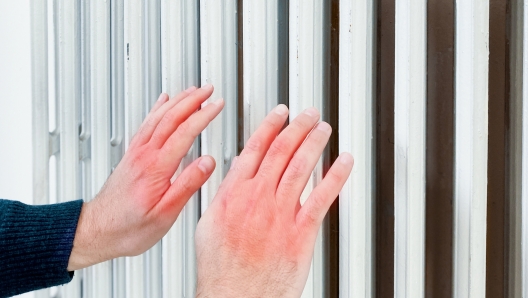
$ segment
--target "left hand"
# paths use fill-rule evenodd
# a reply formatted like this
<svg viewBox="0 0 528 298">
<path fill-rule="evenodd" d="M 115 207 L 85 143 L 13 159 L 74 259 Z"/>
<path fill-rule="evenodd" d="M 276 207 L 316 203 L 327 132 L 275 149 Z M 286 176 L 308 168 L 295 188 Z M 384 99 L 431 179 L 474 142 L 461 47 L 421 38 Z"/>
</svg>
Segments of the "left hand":
<svg viewBox="0 0 528 298">
<path fill-rule="evenodd" d="M 68 266 L 69 271 L 75 270 L 118 257 L 139 255 L 147 250 L 160 240 L 168 231 L 189 199 L 211 175 L 215 167 L 215 160 L 210 156 L 202 156 L 191 164 L 171 183 L 171 179 L 183 158 L 191 147 L 195 139 L 220 112 L 224 105 L 223 100 L 219 100 L 198 110 L 203 102 L 212 95 L 213 87 L 209 85 L 199 89 L 192 87 L 169 100 L 167 94 L 162 94 L 132 140 L 126 153 L 97 196 L 90 202 L 84 204 L 81 213 Z"/>
</svg>

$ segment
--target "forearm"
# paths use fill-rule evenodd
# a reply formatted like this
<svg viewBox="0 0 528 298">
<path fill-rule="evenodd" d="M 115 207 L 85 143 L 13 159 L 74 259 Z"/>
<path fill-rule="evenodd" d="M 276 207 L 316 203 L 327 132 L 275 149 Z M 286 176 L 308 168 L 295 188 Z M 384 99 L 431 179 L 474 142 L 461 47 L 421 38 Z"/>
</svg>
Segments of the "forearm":
<svg viewBox="0 0 528 298">
<path fill-rule="evenodd" d="M 69 282 L 73 276 L 73 272 L 68 272 L 67 266 L 82 204 L 81 200 L 66 203 L 38 206 L 32 206 L 13 201 L 0 200 L 0 251 L 2 251 L 2 258 L 0 258 L 0 297 L 9 296 L 37 289 L 63 284 Z"/>
</svg>

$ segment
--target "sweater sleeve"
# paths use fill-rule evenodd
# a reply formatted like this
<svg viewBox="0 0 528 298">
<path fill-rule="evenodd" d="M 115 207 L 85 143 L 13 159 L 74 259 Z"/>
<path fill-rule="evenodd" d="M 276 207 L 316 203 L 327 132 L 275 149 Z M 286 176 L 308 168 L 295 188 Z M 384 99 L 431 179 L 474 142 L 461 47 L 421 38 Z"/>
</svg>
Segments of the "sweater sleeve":
<svg viewBox="0 0 528 298">
<path fill-rule="evenodd" d="M 68 272 L 67 267 L 72 248 L 77 225 L 83 201 L 79 200 L 57 204 L 35 206 L 27 205 L 19 202 L 0 199 L 0 297 L 7 297 L 26 292 L 67 283 L 73 278 L 73 272 Z"/>
</svg>

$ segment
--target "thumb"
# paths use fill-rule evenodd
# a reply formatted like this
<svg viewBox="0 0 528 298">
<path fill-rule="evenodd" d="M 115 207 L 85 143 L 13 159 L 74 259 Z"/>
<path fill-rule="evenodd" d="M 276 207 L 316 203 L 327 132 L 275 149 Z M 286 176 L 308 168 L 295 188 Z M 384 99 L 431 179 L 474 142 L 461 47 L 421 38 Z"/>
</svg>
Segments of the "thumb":
<svg viewBox="0 0 528 298">
<path fill-rule="evenodd" d="M 214 158 L 210 156 L 202 156 L 187 166 L 184 170 L 176 179 L 163 196 L 159 204 L 160 204 L 161 209 L 173 214 L 174 221 L 190 198 L 207 180 L 211 175 L 216 165 Z"/>
</svg>

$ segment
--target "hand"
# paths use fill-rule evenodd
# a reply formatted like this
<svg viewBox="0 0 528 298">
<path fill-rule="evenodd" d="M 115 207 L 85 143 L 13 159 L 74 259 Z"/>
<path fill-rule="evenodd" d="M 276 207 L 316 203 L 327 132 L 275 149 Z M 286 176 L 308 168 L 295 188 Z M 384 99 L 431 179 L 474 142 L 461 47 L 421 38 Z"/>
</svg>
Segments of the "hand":
<svg viewBox="0 0 528 298">
<path fill-rule="evenodd" d="M 81 213 L 68 266 L 69 271 L 86 267 L 103 261 L 122 256 L 133 256 L 141 254 L 158 242 L 168 231 L 189 199 L 209 177 L 215 168 L 215 160 L 209 156 L 203 156 L 196 160 L 183 171 L 172 184 L 170 180 L 197 136 L 221 111 L 224 104 L 223 100 L 218 100 L 197 111 L 200 106 L 213 92 L 213 87 L 209 85 L 199 89 L 192 87 L 169 100 L 167 94 L 162 94 L 132 140 L 128 149 L 121 161 L 93 201 L 84 204 Z"/>
<path fill-rule="evenodd" d="M 196 243 L 198 267 L 198 282 L 197 297 L 299 297 L 305 285 L 309 271 L 317 232 L 326 213 L 351 172 L 354 160 L 350 154 L 344 153 L 336 161 L 322 181 L 312 192 L 304 205 L 300 206 L 300 196 L 331 134 L 331 126 L 324 122 L 317 124 L 320 115 L 315 108 L 307 109 L 279 134 L 288 116 L 288 111 L 285 105 L 279 105 L 265 119 L 263 123 L 248 141 L 240 156 L 236 158 L 212 203 L 198 223 L 195 239 Z"/>
</svg>

